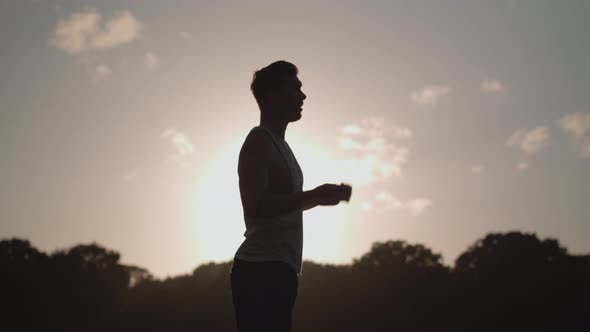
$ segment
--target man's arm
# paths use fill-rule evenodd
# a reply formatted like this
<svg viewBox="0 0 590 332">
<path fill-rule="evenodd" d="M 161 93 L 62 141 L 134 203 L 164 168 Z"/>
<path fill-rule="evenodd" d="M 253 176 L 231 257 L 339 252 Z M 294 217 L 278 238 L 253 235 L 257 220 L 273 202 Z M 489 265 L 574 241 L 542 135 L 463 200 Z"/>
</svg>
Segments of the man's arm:
<svg viewBox="0 0 590 332">
<path fill-rule="evenodd" d="M 302 207 L 302 209 L 303 211 L 308 210 L 317 206 L 319 205 L 317 204 L 313 204 L 310 202 L 309 201 L 306 205 L 305 202 Z"/>
<path fill-rule="evenodd" d="M 238 168 L 240 192 L 244 208 L 244 212 L 247 217 L 270 217 L 283 214 L 300 209 L 304 206 L 309 206 L 313 204 L 315 193 L 312 191 L 284 194 L 278 194 L 269 192 L 269 182 L 268 178 L 270 166 L 272 158 L 272 142 L 265 132 L 255 131 L 250 134 L 245 141 L 240 154 Z"/>
</svg>

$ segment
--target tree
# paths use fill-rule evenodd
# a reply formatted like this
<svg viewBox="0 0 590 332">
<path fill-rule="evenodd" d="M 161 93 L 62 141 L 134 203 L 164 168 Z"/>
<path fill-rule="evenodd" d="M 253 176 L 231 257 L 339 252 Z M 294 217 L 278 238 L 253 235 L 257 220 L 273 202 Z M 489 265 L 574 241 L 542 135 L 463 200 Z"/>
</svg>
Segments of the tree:
<svg viewBox="0 0 590 332">
<path fill-rule="evenodd" d="M 441 302 L 447 295 L 449 276 L 449 269 L 441 263 L 442 258 L 440 254 L 436 254 L 430 249 L 420 244 L 409 244 L 403 241 L 374 242 L 370 251 L 352 262 L 352 270 L 355 278 L 352 286 L 357 298 L 362 299 L 362 305 L 358 306 L 361 321 L 376 324 L 367 329 L 373 331 L 383 331 L 400 330 L 409 331 L 440 328 L 446 323 L 446 310 Z M 430 317 L 426 321 L 420 317 Z"/>
<path fill-rule="evenodd" d="M 112 329 L 123 317 L 121 310 L 122 302 L 127 288 L 130 282 L 129 270 L 119 262 L 120 254 L 114 251 L 106 249 L 95 243 L 84 245 L 78 245 L 66 250 L 58 250 L 51 255 L 53 284 L 54 288 L 53 299 L 61 305 L 54 313 L 56 320 L 57 328 L 65 330 L 77 330 L 96 331 Z"/>
<path fill-rule="evenodd" d="M 37 326 L 42 326 L 49 320 L 49 314 L 44 311 L 51 303 L 47 292 L 49 284 L 46 278 L 49 264 L 49 257 L 32 246 L 29 241 L 16 238 L 0 241 L 0 294 L 2 294 L 2 301 L 1 308 L 4 326 L 14 326 L 21 330 L 34 330 Z M 23 313 L 28 313 L 32 316 L 23 317 Z"/>
<path fill-rule="evenodd" d="M 583 272 L 563 247 L 554 239 L 539 240 L 536 235 L 517 232 L 489 234 L 484 238 L 477 241 L 464 253 L 458 257 L 454 271 L 462 290 L 461 295 L 465 325 L 474 325 L 473 328 L 486 331 L 492 331 L 512 329 L 539 330 L 549 329 L 554 330 L 567 330 L 572 318 L 582 310 L 588 291 L 587 283 L 580 282 Z M 476 326 L 478 322 L 491 322 L 485 326 Z M 587 273 L 584 278 L 590 277 Z"/>
</svg>

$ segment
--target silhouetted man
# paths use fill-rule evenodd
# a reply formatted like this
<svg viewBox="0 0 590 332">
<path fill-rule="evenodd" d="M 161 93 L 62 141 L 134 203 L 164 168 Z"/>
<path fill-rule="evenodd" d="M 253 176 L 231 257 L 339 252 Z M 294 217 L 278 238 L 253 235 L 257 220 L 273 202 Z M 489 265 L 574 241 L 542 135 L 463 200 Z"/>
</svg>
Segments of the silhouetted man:
<svg viewBox="0 0 590 332">
<path fill-rule="evenodd" d="M 251 89 L 260 109 L 260 124 L 252 129 L 246 138 L 240 152 L 238 165 L 239 185 L 246 227 L 245 239 L 235 254 L 231 272 L 231 287 L 238 332 L 276 332 L 291 331 L 291 319 L 298 288 L 298 278 L 301 274 L 303 238 L 302 211 L 321 205 L 335 205 L 344 200 L 348 201 L 351 194 L 351 187 L 347 185 L 325 184 L 308 191 L 302 191 L 303 174 L 288 144 L 284 139 L 287 125 L 300 119 L 305 95 L 301 89 L 302 84 L 297 76 L 298 70 L 296 66 L 286 61 L 277 61 L 254 73 Z"/>
</svg>

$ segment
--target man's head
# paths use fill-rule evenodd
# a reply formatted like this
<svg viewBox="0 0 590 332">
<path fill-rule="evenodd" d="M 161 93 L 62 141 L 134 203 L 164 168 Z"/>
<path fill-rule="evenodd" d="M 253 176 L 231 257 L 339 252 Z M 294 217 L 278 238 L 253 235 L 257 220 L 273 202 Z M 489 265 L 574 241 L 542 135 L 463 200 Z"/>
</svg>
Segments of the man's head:
<svg viewBox="0 0 590 332">
<path fill-rule="evenodd" d="M 273 63 L 255 72 L 253 78 L 251 85 L 251 90 L 258 104 L 263 117 L 270 117 L 283 120 L 289 122 L 298 121 L 301 117 L 303 101 L 307 97 L 301 90 L 301 83 L 297 76 L 298 70 L 296 66 L 286 61 L 281 60 Z"/>
</svg>

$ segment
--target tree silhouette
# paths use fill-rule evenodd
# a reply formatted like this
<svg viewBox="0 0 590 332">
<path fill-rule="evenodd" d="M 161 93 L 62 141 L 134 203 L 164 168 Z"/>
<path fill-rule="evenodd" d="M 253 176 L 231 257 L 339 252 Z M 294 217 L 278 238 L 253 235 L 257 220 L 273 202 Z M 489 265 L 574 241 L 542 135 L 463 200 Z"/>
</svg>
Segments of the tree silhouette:
<svg viewBox="0 0 590 332">
<path fill-rule="evenodd" d="M 135 287 L 140 284 L 154 280 L 154 276 L 145 268 L 133 265 L 124 266 L 124 268 L 129 275 L 129 287 Z"/>
<path fill-rule="evenodd" d="M 424 245 L 395 240 L 374 243 L 368 252 L 346 265 L 320 264 L 307 260 L 303 262 L 303 275 L 299 280 L 299 293 L 294 312 L 294 332 L 341 331 L 588 331 L 590 320 L 587 314 L 587 300 L 590 296 L 590 256 L 573 256 L 554 239 L 539 240 L 536 235 L 517 232 L 489 234 L 478 240 L 458 257 L 453 268 L 443 265 L 441 256 Z M 120 254 L 94 243 L 84 244 L 46 254 L 36 249 L 26 240 L 14 238 L 0 241 L 0 289 L 2 300 L 3 325 L 15 331 L 126 331 L 135 330 L 170 331 L 236 331 L 229 282 L 230 262 L 201 264 L 190 273 L 161 280 L 153 277 L 144 267 L 120 264 Z"/>
<path fill-rule="evenodd" d="M 455 274 L 462 286 L 463 311 L 468 326 L 477 326 L 477 322 L 491 322 L 483 330 L 495 331 L 508 329 L 545 330 L 561 329 L 565 326 L 574 330 L 578 324 L 574 318 L 579 315 L 583 301 L 582 294 L 588 294 L 587 282 L 581 282 L 579 277 L 583 272 L 563 247 L 554 239 L 539 240 L 534 234 L 525 234 L 518 232 L 510 232 L 505 234 L 489 234 L 483 239 L 479 240 L 457 259 L 455 266 Z"/>
<path fill-rule="evenodd" d="M 117 325 L 123 317 L 121 310 L 121 303 L 123 299 L 124 293 L 130 282 L 129 273 L 123 265 L 119 264 L 120 254 L 114 251 L 108 250 L 95 243 L 85 245 L 78 245 L 66 250 L 57 250 L 51 256 L 52 263 L 51 268 L 52 283 L 55 287 L 53 298 L 58 300 L 62 309 L 54 313 L 55 321 L 58 328 L 66 330 L 79 330 L 96 331 L 110 329 Z"/>
<path fill-rule="evenodd" d="M 23 330 L 33 329 L 48 322 L 51 315 L 43 310 L 51 306 L 53 301 L 48 296 L 48 290 L 51 286 L 45 278 L 45 273 L 48 269 L 50 261 L 48 256 L 30 245 L 29 240 L 13 239 L 0 241 L 0 290 L 1 298 L 2 322 L 3 326 L 13 326 Z M 23 313 L 39 313 L 34 317 L 23 317 Z"/>
<path fill-rule="evenodd" d="M 422 330 L 433 324 L 442 325 L 446 319 L 446 313 L 441 310 L 440 301 L 445 297 L 449 278 L 449 269 L 441 263 L 441 255 L 433 253 L 430 249 L 420 244 L 409 244 L 404 241 L 375 242 L 369 252 L 357 259 L 353 260 L 352 269 L 354 277 L 354 285 L 366 285 L 370 287 L 363 287 L 355 297 L 362 300 L 363 305 L 360 318 L 361 326 L 367 322 L 373 322 L 370 330 L 381 331 L 399 330 L 412 331 Z M 430 317 L 423 321 L 422 317 Z"/>
</svg>

